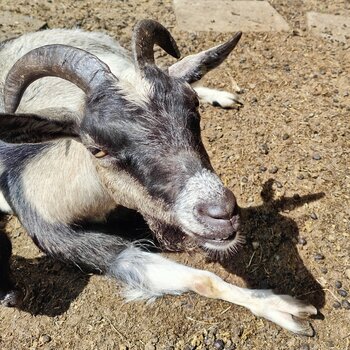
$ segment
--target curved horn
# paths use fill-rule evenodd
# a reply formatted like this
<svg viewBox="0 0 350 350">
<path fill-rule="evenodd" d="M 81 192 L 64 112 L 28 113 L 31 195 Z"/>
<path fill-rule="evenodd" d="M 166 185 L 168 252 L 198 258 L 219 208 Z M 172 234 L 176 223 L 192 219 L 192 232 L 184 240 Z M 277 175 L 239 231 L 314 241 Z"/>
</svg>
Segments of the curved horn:
<svg viewBox="0 0 350 350">
<path fill-rule="evenodd" d="M 108 66 L 95 56 L 83 50 L 69 46 L 63 45 L 46 45 L 30 51 L 16 62 L 9 72 L 5 81 L 4 94 L 5 109 L 6 113 L 14 113 L 19 105 L 22 96 L 27 87 L 33 82 L 38 79 L 47 76 L 59 77 L 72 82 L 88 94 L 109 77 L 114 77 Z"/>
<path fill-rule="evenodd" d="M 172 56 L 176 58 L 180 58 L 180 53 L 175 41 L 169 31 L 159 23 L 153 20 L 141 20 L 135 27 L 133 33 L 132 46 L 134 57 L 140 69 L 141 69 L 147 64 L 155 65 L 153 48 L 155 43 Z"/>
</svg>

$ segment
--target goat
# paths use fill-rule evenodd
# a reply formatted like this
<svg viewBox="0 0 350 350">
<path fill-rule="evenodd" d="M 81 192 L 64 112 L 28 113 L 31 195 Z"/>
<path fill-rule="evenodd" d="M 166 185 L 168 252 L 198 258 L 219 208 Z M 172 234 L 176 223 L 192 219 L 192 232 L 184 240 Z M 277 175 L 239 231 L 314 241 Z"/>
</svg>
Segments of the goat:
<svg viewBox="0 0 350 350">
<path fill-rule="evenodd" d="M 125 295 L 129 299 L 154 298 L 166 293 L 175 294 L 191 291 L 210 298 L 218 298 L 246 307 L 255 314 L 272 321 L 293 332 L 309 335 L 313 332 L 308 322 L 301 319 L 317 313 L 316 309 L 287 295 L 277 295 L 268 290 L 251 290 L 228 284 L 213 273 L 184 266 L 145 250 L 122 237 L 92 230 L 84 230 L 79 223 L 103 218 L 118 206 L 130 208 L 141 214 L 162 246 L 171 250 L 185 249 L 188 245 L 201 247 L 210 253 L 229 254 L 234 251 L 242 240 L 239 224 L 239 210 L 234 194 L 221 181 L 214 171 L 201 139 L 198 107 L 199 99 L 228 108 L 237 99 L 232 93 L 190 86 L 202 78 L 207 72 L 221 64 L 234 48 L 241 37 L 240 31 L 225 43 L 178 61 L 166 69 L 161 69 L 155 64 L 153 48 L 155 43 L 176 58 L 180 57 L 176 43 L 168 30 L 154 20 L 143 20 L 135 26 L 132 41 L 132 55 L 106 34 L 56 29 L 27 34 L 2 43 L 0 49 L 0 208 L 3 212 L 15 214 L 38 247 L 50 256 L 81 266 L 86 266 L 117 279 L 126 285 Z M 15 306 L 21 297 L 10 279 L 9 264 L 11 245 L 7 237 L 3 236 L 0 248 L 1 278 L 0 297 L 4 305 Z"/>
</svg>

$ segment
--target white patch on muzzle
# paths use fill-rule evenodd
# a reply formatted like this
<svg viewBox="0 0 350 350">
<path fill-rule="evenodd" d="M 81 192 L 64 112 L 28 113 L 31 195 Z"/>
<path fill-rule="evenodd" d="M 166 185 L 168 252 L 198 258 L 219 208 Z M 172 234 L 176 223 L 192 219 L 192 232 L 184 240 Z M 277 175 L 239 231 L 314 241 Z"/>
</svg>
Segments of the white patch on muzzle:
<svg viewBox="0 0 350 350">
<path fill-rule="evenodd" d="M 196 215 L 196 206 L 201 203 L 211 202 L 219 199 L 223 197 L 225 192 L 225 188 L 220 179 L 216 174 L 206 169 L 205 169 L 197 173 L 188 180 L 175 203 L 175 215 L 181 228 L 189 235 L 193 237 L 193 233 L 197 235 L 204 235 L 209 229 L 200 223 Z"/>
<path fill-rule="evenodd" d="M 213 232 L 209 227 L 202 223 L 196 208 L 200 203 L 220 202 L 225 199 L 225 188 L 219 177 L 214 173 L 206 169 L 196 174 L 188 180 L 180 194 L 175 204 L 175 216 L 177 223 L 186 234 L 196 240 L 203 249 L 215 254 L 224 255 L 229 255 L 237 250 L 238 246 L 242 244 L 245 240 L 240 231 L 236 231 L 232 239 L 219 241 L 214 239 L 207 239 L 207 235 Z"/>
</svg>

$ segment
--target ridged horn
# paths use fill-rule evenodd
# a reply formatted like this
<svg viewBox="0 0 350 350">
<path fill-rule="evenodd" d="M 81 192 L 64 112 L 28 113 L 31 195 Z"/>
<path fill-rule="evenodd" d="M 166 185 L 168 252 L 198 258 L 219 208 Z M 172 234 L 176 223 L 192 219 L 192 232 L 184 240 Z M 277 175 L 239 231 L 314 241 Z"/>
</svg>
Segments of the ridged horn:
<svg viewBox="0 0 350 350">
<path fill-rule="evenodd" d="M 19 105 L 22 96 L 28 86 L 34 81 L 43 77 L 50 76 L 58 77 L 72 82 L 88 94 L 108 78 L 115 78 L 108 66 L 95 56 L 81 49 L 65 45 L 60 45 L 48 45 L 37 48 L 27 53 L 16 62 L 9 72 L 5 81 L 4 94 L 5 109 L 6 113 L 14 113 Z"/>
<path fill-rule="evenodd" d="M 180 53 L 176 43 L 169 31 L 159 23 L 153 20 L 140 20 L 135 27 L 133 33 L 132 44 L 132 48 L 135 60 L 139 68 L 142 69 L 146 64 L 155 65 L 154 52 L 154 45 L 156 44 L 172 56 L 176 58 L 180 58 Z"/>
</svg>

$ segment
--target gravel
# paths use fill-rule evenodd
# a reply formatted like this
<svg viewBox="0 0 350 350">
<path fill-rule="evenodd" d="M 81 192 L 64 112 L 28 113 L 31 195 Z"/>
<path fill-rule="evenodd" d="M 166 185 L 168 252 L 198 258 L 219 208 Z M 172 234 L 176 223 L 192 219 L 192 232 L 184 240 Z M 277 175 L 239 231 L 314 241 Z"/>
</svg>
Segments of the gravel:
<svg viewBox="0 0 350 350">
<path fill-rule="evenodd" d="M 341 308 L 341 303 L 337 301 L 335 301 L 332 306 L 333 306 L 333 308 L 337 309 Z"/>
<path fill-rule="evenodd" d="M 323 254 L 317 253 L 314 255 L 314 260 L 319 261 L 324 260 L 325 258 L 325 256 Z"/>
<path fill-rule="evenodd" d="M 343 300 L 341 304 L 344 309 L 349 310 L 350 310 L 350 302 L 347 300 Z"/>
<path fill-rule="evenodd" d="M 337 291 L 339 295 L 343 297 L 347 297 L 348 296 L 348 292 L 346 290 L 342 289 L 338 289 L 338 291 Z"/>
<path fill-rule="evenodd" d="M 342 282 L 338 280 L 335 282 L 335 286 L 338 290 L 339 289 L 342 287 Z"/>
</svg>

